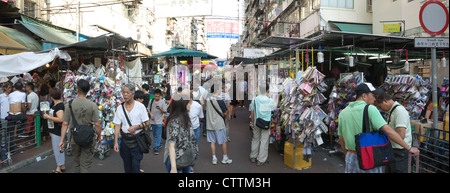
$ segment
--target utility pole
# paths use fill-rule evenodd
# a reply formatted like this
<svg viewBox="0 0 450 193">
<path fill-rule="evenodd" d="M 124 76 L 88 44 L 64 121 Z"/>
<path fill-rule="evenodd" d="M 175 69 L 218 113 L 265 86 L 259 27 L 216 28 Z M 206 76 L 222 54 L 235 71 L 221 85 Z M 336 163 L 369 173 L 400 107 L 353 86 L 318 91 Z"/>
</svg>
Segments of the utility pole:
<svg viewBox="0 0 450 193">
<path fill-rule="evenodd" d="M 76 8 L 77 15 L 76 13 L 77 20 L 76 35 L 77 42 L 79 42 L 79 38 L 80 30 L 81 26 L 80 25 L 80 1 L 78 1 L 77 10 Z"/>
</svg>

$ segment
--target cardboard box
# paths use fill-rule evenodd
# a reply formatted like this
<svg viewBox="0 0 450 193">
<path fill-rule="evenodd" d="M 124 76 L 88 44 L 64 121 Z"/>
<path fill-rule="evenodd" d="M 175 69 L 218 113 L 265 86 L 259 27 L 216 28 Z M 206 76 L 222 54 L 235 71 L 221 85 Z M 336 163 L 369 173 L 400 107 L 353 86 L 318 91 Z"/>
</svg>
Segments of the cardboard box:
<svg viewBox="0 0 450 193">
<path fill-rule="evenodd" d="M 303 148 L 303 144 L 299 144 L 299 142 L 297 142 L 298 144 L 296 145 L 295 152 L 295 169 L 300 169 L 308 167 L 311 167 L 311 159 L 310 157 L 308 162 L 303 159 L 303 153 L 302 155 Z M 294 149 L 294 144 L 291 142 L 287 141 L 285 142 L 284 151 L 284 162 L 288 167 L 293 168 L 293 167 L 294 159 L 293 161 L 294 155 L 293 157 Z"/>
<path fill-rule="evenodd" d="M 425 141 L 426 136 L 427 132 L 427 129 L 425 128 L 433 128 L 433 124 L 431 123 L 425 123 L 427 124 L 420 123 L 420 120 L 412 120 L 410 121 L 411 125 L 414 125 L 415 131 L 415 133 L 419 134 L 418 139 L 421 141 Z M 442 121 L 438 122 L 438 128 L 439 130 L 443 130 L 444 129 L 444 125 Z"/>
</svg>

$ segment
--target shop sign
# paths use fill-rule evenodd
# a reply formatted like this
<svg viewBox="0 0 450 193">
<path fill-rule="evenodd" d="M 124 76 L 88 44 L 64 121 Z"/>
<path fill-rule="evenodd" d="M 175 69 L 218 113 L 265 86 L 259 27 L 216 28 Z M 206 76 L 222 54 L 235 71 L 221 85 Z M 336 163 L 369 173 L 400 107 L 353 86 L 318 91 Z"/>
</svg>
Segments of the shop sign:
<svg viewBox="0 0 450 193">
<path fill-rule="evenodd" d="M 449 47 L 449 39 L 447 38 L 415 38 L 414 40 L 414 44 L 416 48 L 440 48 Z"/>
<path fill-rule="evenodd" d="M 400 32 L 401 30 L 401 24 L 383 24 L 383 33 L 387 33 Z"/>
</svg>

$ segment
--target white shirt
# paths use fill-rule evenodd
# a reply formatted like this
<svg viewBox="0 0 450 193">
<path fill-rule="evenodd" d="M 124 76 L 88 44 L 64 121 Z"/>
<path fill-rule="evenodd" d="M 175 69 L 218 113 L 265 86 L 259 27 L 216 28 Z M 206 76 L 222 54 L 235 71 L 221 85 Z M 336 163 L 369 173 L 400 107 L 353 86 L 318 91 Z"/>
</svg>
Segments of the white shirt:
<svg viewBox="0 0 450 193">
<path fill-rule="evenodd" d="M 126 112 L 129 119 L 132 125 L 138 125 L 144 122 L 149 120 L 148 114 L 146 109 L 144 105 L 142 103 L 135 101 L 134 106 L 131 112 Z M 124 133 L 131 133 L 127 130 L 130 126 L 124 114 L 123 108 L 122 105 L 119 105 L 116 111 L 113 122 L 115 124 L 122 124 L 121 128 Z M 133 134 L 137 134 L 142 130 L 138 130 Z"/>
<path fill-rule="evenodd" d="M 4 118 L 8 115 L 9 109 L 9 104 L 8 95 L 7 97 L 6 93 L 2 93 L 1 95 L 0 93 L 0 110 L 1 108 L 0 114 L 0 118 L 2 119 L 6 119 Z"/>
<path fill-rule="evenodd" d="M 34 114 L 37 110 L 38 105 L 39 101 L 39 97 L 38 96 L 35 92 L 30 92 L 32 93 L 28 94 L 27 99 L 27 103 L 31 103 L 30 111 L 29 109 L 26 113 L 27 114 Z"/>
<path fill-rule="evenodd" d="M 201 126 L 200 125 L 199 118 L 204 118 L 202 106 L 197 102 L 195 101 L 193 101 L 190 107 L 189 114 L 189 115 L 191 122 L 191 129 L 196 129 Z"/>
<path fill-rule="evenodd" d="M 248 85 L 247 81 L 243 81 L 239 83 L 240 89 L 240 91 L 244 92 L 248 90 Z"/>
<path fill-rule="evenodd" d="M 10 93 L 8 97 L 9 103 L 9 104 L 24 103 L 25 103 L 26 94 L 22 92 L 18 91 L 13 91 L 15 92 Z"/>
</svg>

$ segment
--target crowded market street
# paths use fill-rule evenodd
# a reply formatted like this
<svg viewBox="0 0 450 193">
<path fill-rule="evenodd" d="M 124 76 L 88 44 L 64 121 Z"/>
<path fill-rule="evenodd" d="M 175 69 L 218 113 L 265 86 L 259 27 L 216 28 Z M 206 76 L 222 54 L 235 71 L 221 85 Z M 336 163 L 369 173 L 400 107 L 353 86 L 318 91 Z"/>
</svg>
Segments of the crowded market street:
<svg viewBox="0 0 450 193">
<path fill-rule="evenodd" d="M 231 137 L 232 141 L 229 144 L 230 153 L 233 157 L 233 163 L 230 165 L 217 164 L 212 166 L 209 154 L 209 144 L 207 144 L 205 137 L 201 136 L 199 148 L 201 152 L 194 168 L 194 173 L 342 173 L 344 169 L 344 165 L 343 156 L 339 154 L 330 155 L 327 149 L 320 147 L 311 161 L 315 167 L 311 167 L 299 170 L 295 170 L 286 166 L 283 162 L 283 158 L 271 144 L 269 148 L 269 165 L 263 166 L 258 166 L 250 162 L 248 156 L 250 152 L 251 134 L 248 125 L 248 118 L 249 112 L 243 108 L 238 108 L 237 113 L 237 118 L 232 119 L 231 124 Z M 122 161 L 118 153 L 112 152 L 110 156 L 102 160 L 95 156 L 91 169 L 91 173 L 123 173 Z M 45 160 L 37 161 L 13 171 L 12 173 L 50 173 L 54 168 L 54 159 L 51 154 Z M 151 154 L 145 154 L 141 164 L 141 168 L 146 174 L 157 173 L 166 173 L 166 170 L 162 167 L 162 155 L 155 155 Z M 73 173 L 72 158 L 67 156 L 67 173 Z"/>
<path fill-rule="evenodd" d="M 189 189 L 193 191 L 225 189 L 235 185 L 240 190 L 281 192 L 286 188 L 302 191 L 309 186 L 338 188 L 359 183 L 350 178 L 319 174 L 376 173 L 404 173 L 409 177 L 407 186 L 420 186 L 415 174 L 449 174 L 449 87 L 449 0 L 160 0 L 0 0 L 0 173 L 10 176 L 24 174 L 46 174 L 56 178 L 60 175 L 79 173 L 124 174 L 129 173 L 156 178 L 155 184 L 168 181 L 167 192 Z M 322 185 L 309 184 L 313 180 Z"/>
</svg>

